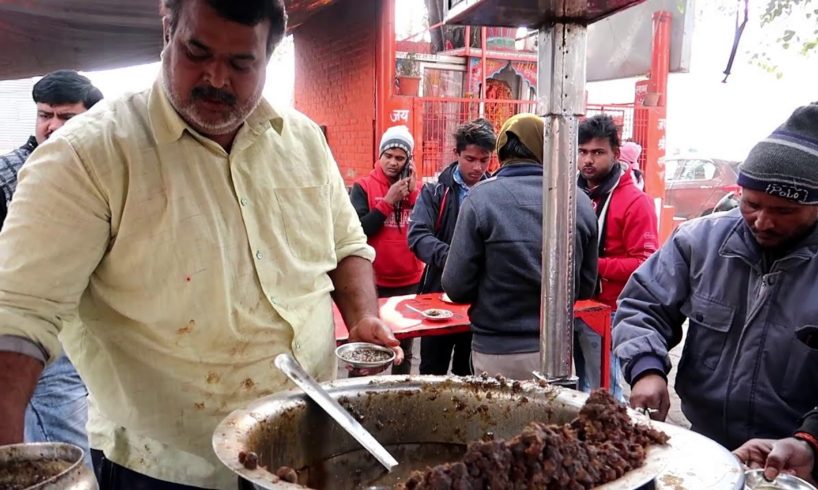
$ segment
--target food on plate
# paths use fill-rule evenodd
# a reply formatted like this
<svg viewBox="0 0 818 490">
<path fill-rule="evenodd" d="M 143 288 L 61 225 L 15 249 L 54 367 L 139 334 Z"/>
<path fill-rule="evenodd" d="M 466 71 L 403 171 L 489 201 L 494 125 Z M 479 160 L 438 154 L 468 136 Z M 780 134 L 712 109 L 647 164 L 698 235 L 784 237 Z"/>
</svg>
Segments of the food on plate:
<svg viewBox="0 0 818 490">
<path fill-rule="evenodd" d="M 0 462 L 0 490 L 23 490 L 39 484 L 64 472 L 72 466 L 72 462 L 56 459 L 41 461 L 22 461 Z"/>
<path fill-rule="evenodd" d="M 453 317 L 453 313 L 451 311 L 444 309 L 432 308 L 423 311 L 424 317 L 430 320 L 445 320 Z"/>
<path fill-rule="evenodd" d="M 339 353 L 339 356 L 346 361 L 356 363 L 381 363 L 389 360 L 392 356 L 389 352 L 369 347 L 363 347 Z"/>
<path fill-rule="evenodd" d="M 597 390 L 590 395 L 578 417 L 568 424 L 561 425 L 531 422 L 521 433 L 510 439 L 472 442 L 461 461 L 443 464 L 413 473 L 401 488 L 407 490 L 440 490 L 466 488 L 500 488 L 589 489 L 617 479 L 644 464 L 648 446 L 656 444 L 666 444 L 669 436 L 647 425 L 634 424 L 624 406 L 617 403 L 607 391 Z"/>
</svg>

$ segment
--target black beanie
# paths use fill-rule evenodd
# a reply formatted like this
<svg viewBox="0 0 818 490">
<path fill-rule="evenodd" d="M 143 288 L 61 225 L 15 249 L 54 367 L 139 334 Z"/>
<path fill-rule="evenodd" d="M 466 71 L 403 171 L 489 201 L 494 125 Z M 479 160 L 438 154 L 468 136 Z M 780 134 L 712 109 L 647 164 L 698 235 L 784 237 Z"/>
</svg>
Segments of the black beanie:
<svg viewBox="0 0 818 490">
<path fill-rule="evenodd" d="M 795 110 L 787 120 L 767 138 L 755 145 L 744 162 L 739 166 L 739 174 L 737 182 L 740 186 L 804 204 L 814 205 L 818 203 L 818 103 L 815 102 Z"/>
</svg>

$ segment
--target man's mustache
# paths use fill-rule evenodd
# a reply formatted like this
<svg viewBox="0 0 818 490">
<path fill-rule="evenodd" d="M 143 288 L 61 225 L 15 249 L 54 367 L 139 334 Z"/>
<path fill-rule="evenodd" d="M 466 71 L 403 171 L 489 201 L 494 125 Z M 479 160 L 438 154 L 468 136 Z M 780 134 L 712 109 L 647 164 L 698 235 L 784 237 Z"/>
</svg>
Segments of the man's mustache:
<svg viewBox="0 0 818 490">
<path fill-rule="evenodd" d="M 232 94 L 226 91 L 211 87 L 200 87 L 194 87 L 192 91 L 192 97 L 195 99 L 203 99 L 221 102 L 230 105 L 235 105 L 236 101 L 236 97 Z"/>
</svg>

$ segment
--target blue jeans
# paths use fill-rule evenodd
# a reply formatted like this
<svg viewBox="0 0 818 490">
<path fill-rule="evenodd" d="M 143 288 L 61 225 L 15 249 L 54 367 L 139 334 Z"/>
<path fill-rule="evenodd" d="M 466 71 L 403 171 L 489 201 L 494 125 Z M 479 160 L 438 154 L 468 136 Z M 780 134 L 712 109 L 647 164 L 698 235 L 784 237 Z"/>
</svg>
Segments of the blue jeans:
<svg viewBox="0 0 818 490">
<path fill-rule="evenodd" d="M 578 386 L 579 391 L 589 392 L 601 386 L 600 378 L 601 374 L 601 337 L 581 319 L 574 319 L 574 363 L 576 372 L 579 379 Z M 626 401 L 622 386 L 620 360 L 611 354 L 610 379 L 611 394 L 619 401 Z"/>
<path fill-rule="evenodd" d="M 88 418 L 87 390 L 82 380 L 68 358 L 64 354 L 43 370 L 25 414 L 25 442 L 66 442 L 82 448 L 85 453 L 85 463 L 92 468 L 86 425 Z"/>
</svg>

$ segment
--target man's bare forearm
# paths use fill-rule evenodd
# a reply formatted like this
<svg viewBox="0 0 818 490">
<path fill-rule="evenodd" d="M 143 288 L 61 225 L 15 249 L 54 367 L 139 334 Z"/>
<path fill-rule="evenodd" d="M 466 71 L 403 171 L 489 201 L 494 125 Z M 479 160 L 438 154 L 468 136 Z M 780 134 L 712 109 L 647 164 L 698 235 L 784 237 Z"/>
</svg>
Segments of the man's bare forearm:
<svg viewBox="0 0 818 490">
<path fill-rule="evenodd" d="M 363 318 L 369 316 L 378 317 L 378 306 L 377 293 L 374 281 L 374 274 L 371 262 L 363 258 L 355 256 L 350 256 L 345 258 L 340 262 L 335 270 L 328 274 L 333 282 L 335 289 L 332 296 L 342 315 L 346 325 L 351 326 L 355 325 Z"/>
<path fill-rule="evenodd" d="M 18 443 L 23 442 L 24 416 L 26 406 L 31 397 L 43 367 L 40 361 L 26 355 L 13 352 L 0 352 L 0 391 L 2 395 L 0 399 L 0 445 Z"/>
</svg>

